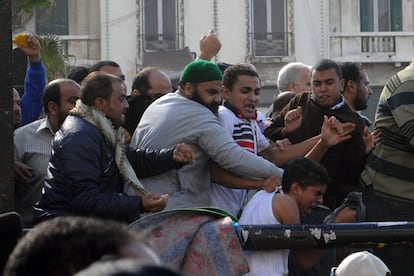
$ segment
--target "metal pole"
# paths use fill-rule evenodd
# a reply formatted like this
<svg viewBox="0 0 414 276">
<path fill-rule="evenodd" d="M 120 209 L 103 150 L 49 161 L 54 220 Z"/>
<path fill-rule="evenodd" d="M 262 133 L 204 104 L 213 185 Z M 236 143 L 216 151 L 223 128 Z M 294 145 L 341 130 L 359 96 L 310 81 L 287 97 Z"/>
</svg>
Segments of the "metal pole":
<svg viewBox="0 0 414 276">
<path fill-rule="evenodd" d="M 1 132 L 0 137 L 0 214 L 14 209 L 14 180 L 13 135 L 14 128 L 13 124 L 12 91 L 12 78 L 11 74 L 12 70 L 12 60 L 11 41 L 12 37 L 11 14 L 11 0 L 1 0 L 0 9 L 0 40 L 1 44 L 0 57 L 0 128 Z"/>
<path fill-rule="evenodd" d="M 332 248 L 345 246 L 351 248 L 372 248 L 390 246 L 414 246 L 414 222 L 396 221 L 398 222 L 377 222 L 355 223 L 346 223 L 314 225 L 235 225 L 236 231 L 239 235 L 242 247 L 246 250 L 268 250 L 292 248 Z"/>
</svg>

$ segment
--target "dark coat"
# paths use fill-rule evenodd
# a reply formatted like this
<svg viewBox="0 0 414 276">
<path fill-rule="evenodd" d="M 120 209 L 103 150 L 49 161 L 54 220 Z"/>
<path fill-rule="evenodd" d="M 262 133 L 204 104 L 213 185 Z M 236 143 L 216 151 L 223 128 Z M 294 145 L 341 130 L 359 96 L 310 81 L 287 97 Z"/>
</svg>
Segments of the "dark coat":
<svg viewBox="0 0 414 276">
<path fill-rule="evenodd" d="M 130 222 L 139 217 L 142 208 L 140 197 L 123 194 L 124 182 L 115 161 L 114 148 L 107 143 L 101 131 L 93 125 L 78 116 L 68 116 L 52 142 L 52 154 L 48 168 L 48 174 L 44 183 L 42 194 L 39 201 L 35 206 L 35 222 L 59 215 L 73 215 L 90 216 Z M 134 151 L 127 148 L 127 156 L 138 177 L 142 178 L 152 176 L 166 171 L 170 169 L 178 169 L 183 165 L 173 161 L 173 149 L 161 150 L 138 150 Z"/>
</svg>

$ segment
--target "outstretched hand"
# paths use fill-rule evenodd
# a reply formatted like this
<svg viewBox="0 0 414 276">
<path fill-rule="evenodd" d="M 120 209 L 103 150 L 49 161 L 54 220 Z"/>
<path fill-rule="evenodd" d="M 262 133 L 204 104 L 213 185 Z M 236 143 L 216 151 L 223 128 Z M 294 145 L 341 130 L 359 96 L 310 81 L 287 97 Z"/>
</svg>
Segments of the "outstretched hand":
<svg viewBox="0 0 414 276">
<path fill-rule="evenodd" d="M 161 211 L 165 208 L 168 200 L 168 194 L 160 195 L 149 193 L 146 194 L 146 195 L 142 197 L 142 203 L 143 211 L 146 212 L 152 212 L 150 213 Z"/>
<path fill-rule="evenodd" d="M 321 136 L 322 142 L 329 146 L 333 146 L 346 140 L 350 139 L 351 137 L 350 133 L 355 129 L 355 124 L 347 122 L 348 123 L 340 123 L 333 115 L 329 119 L 325 114 L 323 124 L 321 130 Z"/>
<path fill-rule="evenodd" d="M 179 143 L 175 148 L 173 154 L 173 159 L 175 162 L 186 163 L 190 163 L 190 164 L 195 162 L 195 153 L 193 149 L 187 144 L 183 143 Z"/>
</svg>

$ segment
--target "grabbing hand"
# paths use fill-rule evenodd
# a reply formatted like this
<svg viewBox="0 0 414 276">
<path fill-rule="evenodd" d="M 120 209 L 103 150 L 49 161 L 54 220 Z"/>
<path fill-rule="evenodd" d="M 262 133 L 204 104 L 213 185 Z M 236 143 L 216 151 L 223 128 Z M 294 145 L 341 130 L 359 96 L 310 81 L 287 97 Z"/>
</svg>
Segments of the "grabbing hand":
<svg viewBox="0 0 414 276">
<path fill-rule="evenodd" d="M 206 60 L 210 60 L 215 56 L 216 56 L 219 51 L 221 48 L 221 43 L 218 38 L 216 34 L 213 30 L 210 30 L 208 35 L 203 35 L 200 40 L 200 53 L 199 58 L 202 59 Z"/>
<path fill-rule="evenodd" d="M 288 146 L 292 145 L 289 139 L 287 138 L 285 138 L 281 140 L 277 140 L 273 142 L 271 142 L 271 144 L 272 148 L 276 149 L 280 151 L 286 150 Z"/>
<path fill-rule="evenodd" d="M 175 148 L 173 154 L 173 159 L 175 162 L 186 163 L 194 163 L 195 161 L 195 153 L 191 147 L 187 144 L 183 143 L 179 143 Z"/>
<path fill-rule="evenodd" d="M 32 168 L 29 166 L 19 161 L 15 161 L 14 168 L 16 179 L 20 180 L 22 183 L 27 184 L 32 176 Z"/>
<path fill-rule="evenodd" d="M 280 177 L 275 175 L 276 176 L 272 176 L 266 179 L 265 179 L 263 184 L 262 189 L 270 193 L 273 192 L 275 192 L 276 188 L 281 185 L 281 179 Z"/>
<path fill-rule="evenodd" d="M 152 212 L 150 213 L 161 211 L 165 208 L 168 200 L 168 194 L 162 195 L 158 195 L 150 193 L 147 193 L 146 195 L 142 197 L 142 203 L 143 211 L 146 212 Z"/>
<path fill-rule="evenodd" d="M 301 124 L 302 120 L 302 110 L 301 106 L 299 106 L 295 109 L 290 110 L 285 114 L 284 118 L 285 130 L 288 134 L 289 133 L 299 128 Z"/>
<path fill-rule="evenodd" d="M 376 145 L 380 140 L 380 136 L 381 134 L 380 129 L 377 129 L 370 133 L 367 126 L 364 128 L 363 135 L 363 139 L 365 146 L 365 153 L 367 154 L 372 150 L 374 149 Z"/>
<path fill-rule="evenodd" d="M 18 48 L 22 51 L 24 52 L 31 62 L 39 62 L 41 57 L 40 58 L 40 53 L 41 47 L 39 41 L 33 34 L 28 33 L 26 34 L 25 35 L 28 43 L 28 47 L 23 47 L 17 44 Z"/>
<path fill-rule="evenodd" d="M 325 114 L 323 124 L 321 130 L 321 138 L 322 142 L 328 146 L 332 146 L 342 142 L 351 138 L 350 134 L 355 128 L 355 124 L 347 122 L 348 123 L 340 123 L 333 115 L 329 119 Z"/>
</svg>

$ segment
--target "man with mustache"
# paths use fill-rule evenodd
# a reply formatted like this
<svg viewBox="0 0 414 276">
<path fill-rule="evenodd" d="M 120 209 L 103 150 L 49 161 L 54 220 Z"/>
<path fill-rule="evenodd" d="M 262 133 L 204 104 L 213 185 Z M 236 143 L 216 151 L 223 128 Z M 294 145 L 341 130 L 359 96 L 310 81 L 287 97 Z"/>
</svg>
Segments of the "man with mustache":
<svg viewBox="0 0 414 276">
<path fill-rule="evenodd" d="M 179 171 L 170 171 L 157 176 L 141 180 L 144 187 L 153 193 L 169 194 L 169 201 L 166 208 L 194 207 L 209 206 L 210 202 L 209 192 L 211 180 L 210 167 L 210 160 L 215 161 L 218 165 L 236 175 L 256 180 L 241 182 L 237 188 L 258 189 L 264 188 L 269 191 L 274 190 L 278 181 L 268 181 L 273 176 L 281 176 L 282 170 L 272 163 L 242 149 L 222 126 L 217 116 L 219 106 L 222 100 L 222 93 L 223 77 L 218 65 L 205 60 L 197 60 L 188 64 L 182 72 L 178 90 L 174 93 L 168 94 L 156 100 L 145 112 L 132 138 L 131 146 L 141 148 L 151 148 L 168 147 L 176 143 L 187 143 L 195 150 L 197 162 L 187 166 Z M 228 184 L 226 182 L 214 180 L 218 183 Z"/>
<path fill-rule="evenodd" d="M 289 105 L 284 108 L 281 113 L 265 131 L 265 136 L 272 140 L 279 140 L 287 137 L 292 143 L 298 143 L 307 139 L 319 133 L 322 125 L 324 116 L 335 116 L 341 123 L 350 122 L 355 124 L 355 130 L 351 133 L 352 137 L 350 139 L 330 148 L 323 157 L 320 162 L 327 170 L 330 177 L 331 181 L 328 185 L 324 198 L 325 204 L 333 210 L 340 205 L 349 192 L 357 190 L 359 180 L 359 176 L 365 166 L 366 152 L 371 149 L 364 144 L 370 144 L 368 140 L 373 137 L 366 131 L 364 135 L 364 125 L 360 116 L 349 107 L 340 91 L 343 86 L 343 81 L 340 68 L 336 62 L 325 59 L 320 61 L 312 68 L 311 79 L 312 92 L 308 93 L 305 92 L 298 95 L 290 101 Z"/>
</svg>

